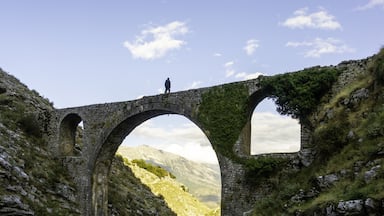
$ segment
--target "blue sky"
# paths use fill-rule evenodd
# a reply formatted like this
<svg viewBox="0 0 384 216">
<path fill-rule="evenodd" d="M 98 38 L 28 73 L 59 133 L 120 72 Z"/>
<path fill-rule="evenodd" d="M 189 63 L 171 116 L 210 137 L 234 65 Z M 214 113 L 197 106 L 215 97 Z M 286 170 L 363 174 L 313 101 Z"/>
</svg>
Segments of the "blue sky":
<svg viewBox="0 0 384 216">
<path fill-rule="evenodd" d="M 318 65 L 335 65 L 344 60 L 365 58 L 378 52 L 384 43 L 384 0 L 335 0 L 260 1 L 244 0 L 234 1 L 224 0 L 200 1 L 152 0 L 79 1 L 71 0 L 60 1 L 34 0 L 0 1 L 0 28 L 0 67 L 18 78 L 30 88 L 34 89 L 54 103 L 56 108 L 60 108 L 100 103 L 130 100 L 146 95 L 158 94 L 163 91 L 164 80 L 170 76 L 172 83 L 172 91 L 209 86 L 252 78 L 260 74 L 269 75 L 300 70 L 306 67 Z M 166 121 L 161 119 L 151 121 L 151 127 L 164 126 Z M 172 122 L 186 125 L 185 121 L 177 117 Z M 272 112 L 269 104 L 261 112 Z"/>
</svg>

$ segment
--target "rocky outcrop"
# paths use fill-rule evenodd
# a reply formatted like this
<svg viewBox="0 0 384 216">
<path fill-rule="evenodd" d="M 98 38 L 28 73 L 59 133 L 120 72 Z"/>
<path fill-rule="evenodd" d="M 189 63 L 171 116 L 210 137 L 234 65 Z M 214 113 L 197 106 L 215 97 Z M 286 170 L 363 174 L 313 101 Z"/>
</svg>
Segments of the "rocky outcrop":
<svg viewBox="0 0 384 216">
<path fill-rule="evenodd" d="M 35 91 L 31 90 L 14 77 L 0 69 L 0 215 L 13 216 L 70 215 L 81 215 L 78 197 L 79 192 L 65 166 L 66 160 L 52 156 L 48 150 L 48 141 L 45 136 L 49 126 L 50 112 L 54 109 L 52 103 L 42 97 Z M 173 213 L 167 206 L 162 198 L 154 196 L 148 188 L 142 186 L 139 180 L 134 178 L 132 173 L 120 166 L 114 166 L 112 175 L 120 172 L 126 177 L 118 184 L 114 184 L 111 189 L 124 195 L 119 200 L 109 203 L 110 215 L 173 215 Z M 127 178 L 131 178 L 132 183 L 127 188 L 137 190 L 130 196 L 136 195 L 134 202 L 127 202 L 130 193 L 123 187 L 127 182 Z M 124 212 L 118 207 L 124 205 Z"/>
<path fill-rule="evenodd" d="M 15 78 L 5 72 L 0 71 L 0 183 L 1 187 L 0 192 L 0 215 L 50 215 L 54 214 L 61 215 L 78 215 L 80 212 L 76 200 L 76 192 L 71 181 L 66 174 L 59 160 L 51 158 L 46 148 L 46 141 L 43 136 L 45 114 L 53 109 L 51 103 L 42 97 L 36 92 L 29 89 Z"/>
</svg>

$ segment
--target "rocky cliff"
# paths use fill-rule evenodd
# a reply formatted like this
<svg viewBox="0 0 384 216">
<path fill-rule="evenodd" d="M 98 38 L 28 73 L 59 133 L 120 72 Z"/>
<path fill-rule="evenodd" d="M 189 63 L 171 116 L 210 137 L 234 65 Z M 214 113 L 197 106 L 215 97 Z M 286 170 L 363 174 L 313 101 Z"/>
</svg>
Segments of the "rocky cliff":
<svg viewBox="0 0 384 216">
<path fill-rule="evenodd" d="M 76 197 L 77 193 L 73 180 L 63 165 L 61 160 L 50 155 L 47 149 L 47 140 L 45 136 L 48 125 L 49 113 L 53 108 L 53 104 L 33 90 L 29 89 L 16 78 L 0 69 L 0 215 L 15 215 L 19 216 L 26 215 L 66 215 L 81 215 Z M 149 188 L 141 184 L 140 180 L 134 177 L 130 169 L 124 165 L 121 159 L 116 158 L 111 168 L 110 187 L 110 199 L 109 206 L 111 215 L 176 215 L 168 207 L 162 198 L 153 194 Z"/>
</svg>

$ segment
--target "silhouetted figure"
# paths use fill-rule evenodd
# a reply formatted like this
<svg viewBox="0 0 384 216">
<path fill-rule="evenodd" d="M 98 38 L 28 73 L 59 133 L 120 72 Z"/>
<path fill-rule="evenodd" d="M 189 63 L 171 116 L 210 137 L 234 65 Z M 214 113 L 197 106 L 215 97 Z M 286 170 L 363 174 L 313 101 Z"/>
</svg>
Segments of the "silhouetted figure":
<svg viewBox="0 0 384 216">
<path fill-rule="evenodd" d="M 169 78 L 167 78 L 165 82 L 165 94 L 168 93 L 170 93 L 171 83 Z"/>
</svg>

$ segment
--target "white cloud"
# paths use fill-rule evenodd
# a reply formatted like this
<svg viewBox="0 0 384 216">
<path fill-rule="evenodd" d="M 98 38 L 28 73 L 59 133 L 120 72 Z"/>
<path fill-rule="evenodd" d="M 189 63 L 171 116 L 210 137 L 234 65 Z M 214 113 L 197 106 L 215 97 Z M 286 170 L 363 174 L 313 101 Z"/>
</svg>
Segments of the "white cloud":
<svg viewBox="0 0 384 216">
<path fill-rule="evenodd" d="M 235 70 L 231 67 L 234 65 L 234 61 L 228 61 L 230 62 L 226 62 L 224 65 L 225 69 L 226 77 L 230 77 L 234 75 L 235 74 Z"/>
<path fill-rule="evenodd" d="M 152 120 L 148 120 L 136 128 L 131 135 L 143 138 L 155 140 L 163 140 L 168 143 L 173 143 L 177 139 L 179 144 L 186 143 L 194 142 L 199 144 L 205 146 L 210 144 L 208 140 L 203 133 L 195 124 L 191 123 L 180 125 L 176 127 L 170 126 L 164 126 L 162 127 L 158 125 L 153 124 Z"/>
<path fill-rule="evenodd" d="M 230 61 L 224 64 L 226 76 L 228 79 L 228 77 L 232 77 L 234 76 L 235 78 L 245 80 L 257 78 L 259 76 L 263 74 L 259 72 L 254 73 L 238 72 L 237 73 L 235 69 L 233 69 L 234 61 Z"/>
<path fill-rule="evenodd" d="M 169 145 L 159 146 L 162 150 L 173 153 L 194 161 L 207 163 L 214 164 L 218 164 L 218 162 L 217 157 L 215 152 L 211 146 L 202 146 L 195 143 L 187 143 L 183 145 L 182 145 L 175 143 Z"/>
<path fill-rule="evenodd" d="M 384 0 L 371 0 L 365 5 L 357 7 L 357 10 L 364 10 L 371 9 L 376 7 L 380 7 L 381 6 L 384 10 Z"/>
<path fill-rule="evenodd" d="M 226 77 L 230 77 L 234 75 L 235 74 L 235 70 L 231 69 L 226 69 Z"/>
<path fill-rule="evenodd" d="M 260 76 L 261 75 L 263 75 L 263 73 L 259 72 L 249 74 L 245 72 L 240 72 L 242 73 L 238 73 L 234 76 L 237 78 L 239 78 L 243 80 L 254 79 Z"/>
<path fill-rule="evenodd" d="M 289 117 L 271 113 L 265 112 L 255 112 L 252 116 L 251 154 L 256 154 L 278 152 L 282 153 L 285 152 L 296 152 L 300 150 L 300 125 L 297 120 L 293 119 Z"/>
<path fill-rule="evenodd" d="M 147 145 L 173 153 L 195 161 L 217 164 L 217 157 L 208 139 L 202 131 L 193 123 L 188 123 L 172 125 L 172 121 L 176 118 L 170 118 L 170 121 L 169 125 L 158 125 L 156 121 L 149 120 L 140 125 L 130 134 L 129 134 L 124 142 L 126 144 Z"/>
<path fill-rule="evenodd" d="M 142 31 L 140 35 L 136 36 L 136 40 L 132 42 L 126 41 L 122 44 L 132 53 L 133 58 L 140 58 L 148 60 L 153 59 L 160 58 L 166 55 L 169 51 L 173 50 L 178 49 L 186 43 L 185 41 L 174 38 L 180 35 L 184 35 L 189 32 L 188 28 L 184 22 L 175 21 L 163 26 L 151 27 Z"/>
<path fill-rule="evenodd" d="M 307 57 L 319 57 L 325 54 L 332 54 L 336 53 L 341 54 L 343 53 L 354 52 L 355 50 L 347 45 L 342 41 L 337 39 L 331 38 L 321 39 L 323 38 L 317 38 L 311 41 L 295 42 L 287 42 L 286 45 L 288 47 L 309 47 L 309 49 L 305 51 L 304 56 Z"/>
<path fill-rule="evenodd" d="M 337 20 L 336 22 L 335 17 L 323 9 L 321 9 L 317 12 L 311 13 L 312 14 L 307 14 L 308 8 L 304 8 L 295 11 L 293 17 L 291 17 L 285 20 L 282 24 L 282 25 L 293 29 L 298 28 L 302 29 L 305 28 L 324 29 L 333 30 L 337 29 L 341 29 L 341 25 Z"/>
<path fill-rule="evenodd" d="M 190 86 L 186 89 L 191 89 L 198 88 L 201 84 L 203 82 L 199 81 L 193 81 L 191 85 L 190 83 Z"/>
<path fill-rule="evenodd" d="M 221 57 L 223 55 L 220 53 L 214 53 L 213 56 L 216 57 Z"/>
<path fill-rule="evenodd" d="M 259 47 L 259 41 L 255 39 L 252 39 L 248 40 L 244 48 L 243 48 L 245 51 L 247 55 L 252 55 L 256 49 L 257 48 Z"/>
<path fill-rule="evenodd" d="M 229 68 L 227 67 L 232 67 L 230 66 L 234 65 L 234 61 L 228 61 L 230 62 L 226 62 L 224 65 L 224 67 Z"/>
</svg>

